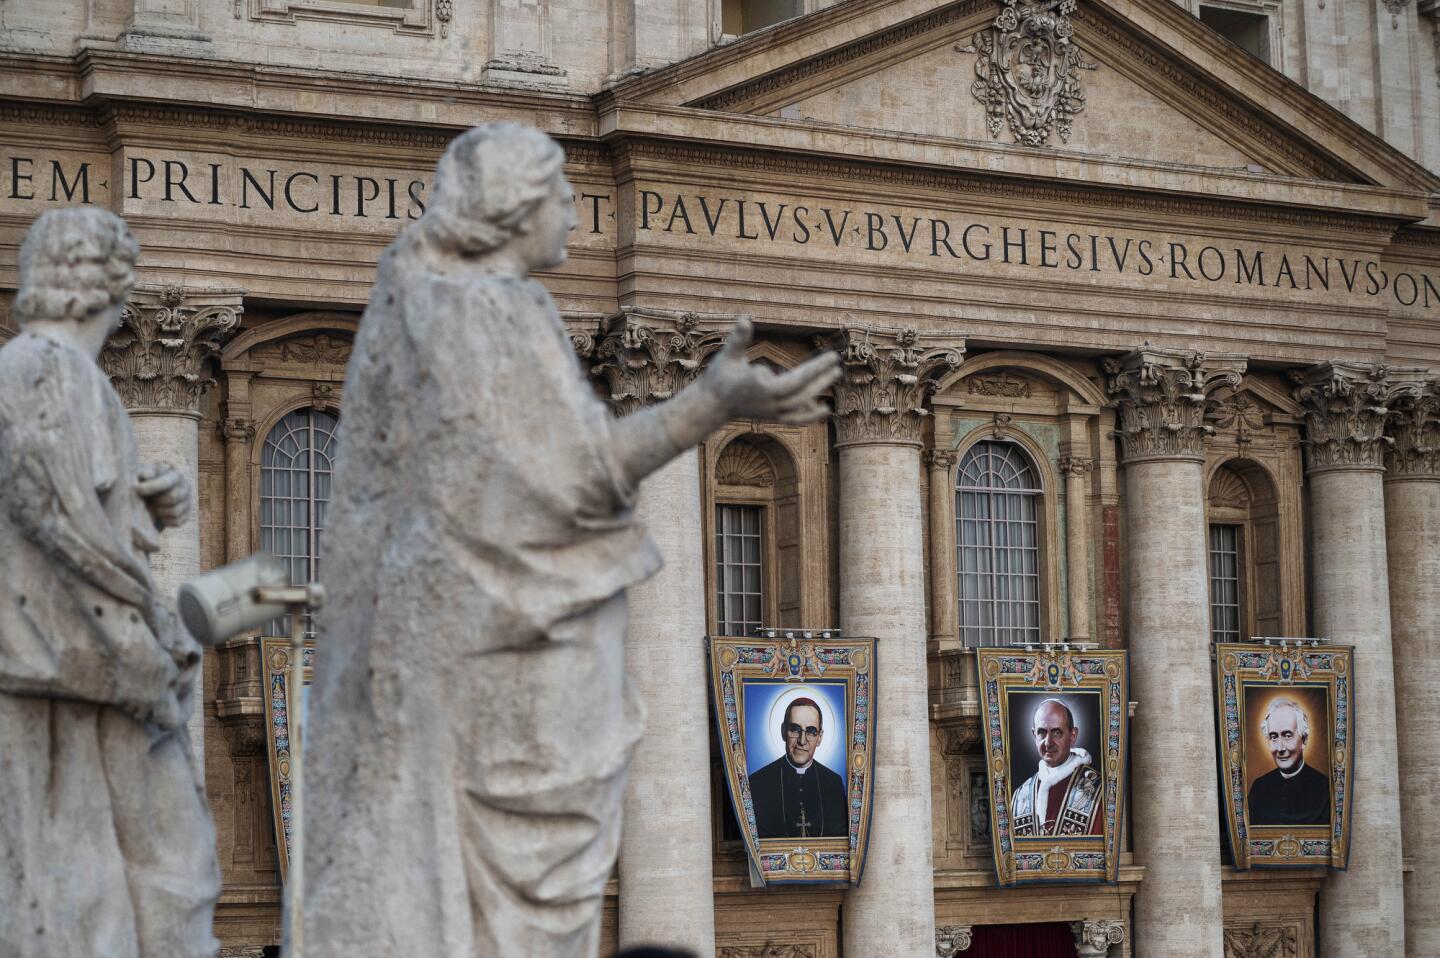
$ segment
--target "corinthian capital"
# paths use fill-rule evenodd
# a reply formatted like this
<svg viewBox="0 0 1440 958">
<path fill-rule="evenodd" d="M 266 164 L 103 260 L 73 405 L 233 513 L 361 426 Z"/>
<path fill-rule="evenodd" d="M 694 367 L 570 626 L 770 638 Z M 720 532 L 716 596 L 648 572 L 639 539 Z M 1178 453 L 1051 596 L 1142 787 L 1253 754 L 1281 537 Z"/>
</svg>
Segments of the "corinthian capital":
<svg viewBox="0 0 1440 958">
<path fill-rule="evenodd" d="M 206 367 L 207 360 L 218 352 L 221 338 L 238 325 L 244 291 L 236 289 L 193 289 L 176 286 L 137 286 L 123 309 L 121 327 L 106 341 L 100 361 L 128 409 L 198 414 L 202 394 L 213 382 Z"/>
<path fill-rule="evenodd" d="M 1387 477 L 1400 478 L 1440 479 L 1440 378 L 1431 375 L 1419 391 L 1394 398 L 1386 425 L 1386 433 L 1391 443 L 1384 453 Z"/>
<path fill-rule="evenodd" d="M 1420 397 L 1425 385 L 1424 370 L 1391 368 L 1375 364 L 1344 362 L 1325 362 L 1309 369 L 1292 373 L 1295 400 L 1304 408 L 1306 432 L 1307 469 L 1311 474 L 1334 470 L 1380 470 L 1384 464 L 1384 451 L 1390 441 L 1383 433 L 1393 404 Z"/>
<path fill-rule="evenodd" d="M 667 400 L 696 378 L 706 358 L 721 347 L 735 317 L 703 316 L 695 313 L 626 307 L 604 321 L 600 337 L 591 350 L 591 374 L 601 378 L 607 386 L 606 399 L 618 415 L 627 415 L 645 406 Z M 582 345 L 572 337 L 572 343 L 579 349 Z"/>
<path fill-rule="evenodd" d="M 920 444 L 923 419 L 930 413 L 922 406 L 940 374 L 961 365 L 965 349 L 963 341 L 955 337 L 926 337 L 911 328 L 843 327 L 835 337 L 821 343 L 837 349 L 841 355 L 842 377 L 835 387 L 837 446 L 864 443 L 889 443 Z"/>
<path fill-rule="evenodd" d="M 1247 363 L 1240 355 L 1155 349 L 1148 346 L 1117 359 L 1106 360 L 1107 386 L 1119 409 L 1122 456 L 1127 463 L 1159 459 L 1204 459 L 1204 440 L 1214 432 L 1203 420 L 1210 395 L 1220 387 L 1238 387 Z"/>
</svg>

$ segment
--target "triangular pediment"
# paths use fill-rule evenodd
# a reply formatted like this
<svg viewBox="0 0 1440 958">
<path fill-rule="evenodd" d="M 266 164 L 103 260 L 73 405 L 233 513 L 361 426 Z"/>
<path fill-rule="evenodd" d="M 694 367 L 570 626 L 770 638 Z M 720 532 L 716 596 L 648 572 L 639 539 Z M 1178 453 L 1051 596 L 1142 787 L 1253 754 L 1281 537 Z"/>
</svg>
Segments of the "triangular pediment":
<svg viewBox="0 0 1440 958">
<path fill-rule="evenodd" d="M 1440 192 L 1440 179 L 1287 78 L 1235 47 L 1170 0 L 1080 0 L 1079 6 L 1047 0 L 1019 0 L 1007 9 L 999 0 L 847 0 L 835 6 L 753 34 L 732 44 L 618 85 L 611 93 L 618 101 L 762 118 L 829 129 L 864 130 L 917 138 L 974 143 L 1022 154 L 1043 153 L 1105 162 L 1369 186 L 1425 193 Z M 1034 107 L 1048 98 L 1059 110 Z"/>
</svg>

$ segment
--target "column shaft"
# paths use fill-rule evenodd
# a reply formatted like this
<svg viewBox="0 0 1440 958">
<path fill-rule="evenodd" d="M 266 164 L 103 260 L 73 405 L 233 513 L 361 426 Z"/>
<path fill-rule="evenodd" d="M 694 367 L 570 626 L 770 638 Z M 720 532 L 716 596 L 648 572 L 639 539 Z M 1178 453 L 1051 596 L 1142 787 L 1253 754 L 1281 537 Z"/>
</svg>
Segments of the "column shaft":
<svg viewBox="0 0 1440 958">
<path fill-rule="evenodd" d="M 1125 466 L 1128 530 L 1126 545 L 1129 592 L 1130 680 L 1132 695 L 1140 704 L 1131 727 L 1131 790 L 1135 852 L 1147 871 L 1136 898 L 1135 938 L 1138 955 L 1223 957 L 1217 780 L 1208 620 L 1202 463 L 1184 459 L 1135 462 Z M 1177 750 L 1177 722 L 1187 730 L 1183 749 Z"/>
<path fill-rule="evenodd" d="M 840 618 L 846 635 L 878 637 L 873 815 L 866 869 L 861 885 L 848 893 L 843 909 L 845 953 L 852 956 L 925 955 L 935 950 L 929 742 L 919 447 L 909 444 L 842 445 L 839 456 Z"/>
<path fill-rule="evenodd" d="M 1396 722 L 1382 477 L 1379 469 L 1326 471 L 1311 474 L 1313 626 L 1316 635 L 1335 643 L 1354 645 L 1354 771 L 1349 870 L 1332 873 L 1322 888 L 1320 914 L 1321 954 L 1327 958 L 1400 958 L 1404 953 L 1404 928 L 1399 789 L 1396 746 Z"/>
<path fill-rule="evenodd" d="M 1060 462 L 1065 476 L 1067 579 L 1068 639 L 1087 641 L 1091 635 L 1090 575 L 1091 570 L 1088 519 L 1089 508 L 1086 475 L 1090 465 L 1088 461 L 1071 458 Z"/>
<path fill-rule="evenodd" d="M 1393 651 L 1401 666 L 1395 672 L 1397 724 L 1409 725 L 1416 717 L 1440 715 L 1440 662 L 1431 646 L 1440 632 L 1440 477 L 1386 482 L 1384 488 Z M 1407 954 L 1416 956 L 1440 953 L 1440 832 L 1440 824 L 1431 805 L 1440 793 L 1440 753 L 1416 735 L 1398 735 L 1402 836 L 1411 868 L 1404 881 Z"/>
<path fill-rule="evenodd" d="M 957 459 L 953 450 L 933 450 L 925 456 L 929 466 L 929 531 L 930 651 L 958 650 L 957 609 L 954 531 L 954 490 L 950 471 Z"/>
<path fill-rule="evenodd" d="M 698 454 L 691 449 L 644 480 L 637 511 L 666 560 L 658 575 L 629 591 L 630 619 L 626 650 L 629 671 L 647 706 L 646 730 L 631 763 L 619 860 L 619 943 L 622 948 L 655 942 L 692 950 L 702 958 L 715 955 L 709 716 L 703 639 L 706 633 L 704 556 Z"/>
</svg>

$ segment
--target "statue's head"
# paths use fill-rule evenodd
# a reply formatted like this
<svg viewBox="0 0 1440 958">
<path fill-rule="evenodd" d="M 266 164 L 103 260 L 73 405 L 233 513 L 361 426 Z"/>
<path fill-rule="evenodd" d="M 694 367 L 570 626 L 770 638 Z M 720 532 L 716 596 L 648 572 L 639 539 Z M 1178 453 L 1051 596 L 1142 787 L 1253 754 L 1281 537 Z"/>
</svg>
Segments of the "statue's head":
<svg viewBox="0 0 1440 958">
<path fill-rule="evenodd" d="M 17 321 L 21 326 L 34 321 L 68 321 L 82 323 L 106 316 L 110 323 L 118 322 L 119 310 L 134 284 L 134 268 L 140 248 L 122 218 L 108 211 L 91 206 L 47 211 L 37 218 L 26 234 L 18 256 L 19 289 L 14 308 Z"/>
<path fill-rule="evenodd" d="M 574 202 L 563 174 L 564 152 L 556 142 L 541 131 L 517 123 L 501 122 L 477 125 L 451 142 L 438 164 L 434 188 L 420 226 L 431 243 L 448 252 L 475 258 L 503 249 L 511 249 L 528 268 L 544 268 L 564 262 L 564 240 L 575 224 Z"/>
</svg>

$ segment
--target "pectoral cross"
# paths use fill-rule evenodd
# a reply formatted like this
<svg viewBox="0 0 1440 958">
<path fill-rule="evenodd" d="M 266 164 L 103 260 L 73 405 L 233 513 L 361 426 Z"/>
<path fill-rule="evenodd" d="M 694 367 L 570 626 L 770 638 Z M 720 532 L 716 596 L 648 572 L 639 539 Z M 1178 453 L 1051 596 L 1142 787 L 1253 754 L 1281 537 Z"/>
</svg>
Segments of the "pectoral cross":
<svg viewBox="0 0 1440 958">
<path fill-rule="evenodd" d="M 806 815 L 806 811 L 803 802 L 800 809 L 800 815 L 797 824 L 801 832 L 801 837 L 808 838 L 809 834 L 808 830 L 811 825 Z"/>
</svg>

